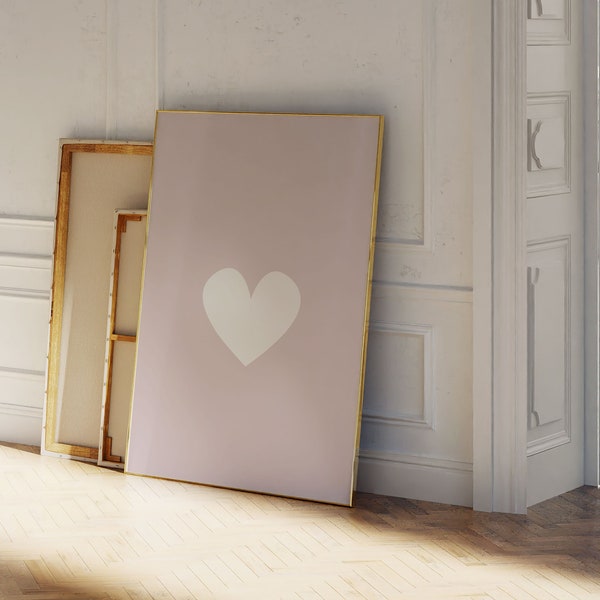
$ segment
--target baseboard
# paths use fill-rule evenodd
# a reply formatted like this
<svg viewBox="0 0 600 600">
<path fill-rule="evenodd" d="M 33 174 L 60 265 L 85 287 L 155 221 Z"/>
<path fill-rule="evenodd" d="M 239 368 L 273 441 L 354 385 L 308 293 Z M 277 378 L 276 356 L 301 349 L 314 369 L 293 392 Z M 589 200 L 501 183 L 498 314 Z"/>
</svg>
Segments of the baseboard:
<svg viewBox="0 0 600 600">
<path fill-rule="evenodd" d="M 39 446 L 41 437 L 42 426 L 44 383 L 44 373 L 40 372 L 6 368 L 0 367 L 0 398 L 11 400 L 7 402 L 0 401 L 0 441 Z"/>
<path fill-rule="evenodd" d="M 357 491 L 471 507 L 473 499 L 473 476 L 471 463 L 433 458 L 372 451 L 360 452 L 357 486 Z"/>
<path fill-rule="evenodd" d="M 40 408 L 22 406 L 5 403 L 0 403 L 0 440 L 6 442 L 33 445 L 39 445 L 41 436 L 42 426 L 42 409 Z"/>
</svg>

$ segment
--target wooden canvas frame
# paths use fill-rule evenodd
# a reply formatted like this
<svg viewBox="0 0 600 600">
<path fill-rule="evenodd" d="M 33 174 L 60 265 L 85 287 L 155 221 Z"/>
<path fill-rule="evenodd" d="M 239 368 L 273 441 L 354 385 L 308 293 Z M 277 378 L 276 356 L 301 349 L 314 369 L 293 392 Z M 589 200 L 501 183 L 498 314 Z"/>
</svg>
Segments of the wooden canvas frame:
<svg viewBox="0 0 600 600">
<path fill-rule="evenodd" d="M 102 407 L 98 462 L 99 466 L 106 466 L 123 469 L 124 465 L 124 456 L 113 454 L 113 437 L 110 430 L 110 421 L 113 391 L 113 374 L 115 358 L 115 345 L 119 343 L 136 344 L 137 335 L 117 331 L 116 322 L 119 303 L 120 275 L 123 236 L 127 231 L 128 225 L 132 222 L 141 222 L 147 218 L 147 210 L 132 210 L 128 211 L 116 210 L 115 217 L 113 252 L 113 268 L 111 274 L 109 306 L 108 313 L 106 352 Z M 141 280 L 140 285 L 135 291 L 138 298 L 141 291 Z M 141 279 L 142 264 L 140 263 L 140 277 Z"/>
<path fill-rule="evenodd" d="M 352 504 L 360 424 L 383 127 L 382 115 L 320 115 L 159 111 L 156 124 L 153 175 L 135 381 L 126 472 L 345 505 Z"/>
<path fill-rule="evenodd" d="M 90 141 L 78 140 L 60 140 L 58 193 L 52 286 L 49 343 L 42 437 L 42 453 L 72 457 L 95 462 L 98 458 L 98 448 L 92 444 L 86 445 L 66 441 L 57 436 L 57 430 L 61 400 L 59 396 L 59 380 L 61 376 L 61 340 L 63 332 L 63 312 L 65 308 L 65 282 L 68 276 L 66 267 L 71 203 L 71 190 L 74 156 L 80 153 L 87 155 L 114 155 L 148 157 L 152 157 L 152 144 L 141 142 L 117 142 L 94 140 Z M 95 412 L 98 416 L 101 402 L 100 394 Z M 106 233 L 110 241 L 111 237 L 110 227 Z M 106 198 L 107 207 L 112 199 Z M 135 206 L 134 208 L 146 208 L 146 206 Z M 111 217 L 114 209 L 110 208 Z"/>
</svg>

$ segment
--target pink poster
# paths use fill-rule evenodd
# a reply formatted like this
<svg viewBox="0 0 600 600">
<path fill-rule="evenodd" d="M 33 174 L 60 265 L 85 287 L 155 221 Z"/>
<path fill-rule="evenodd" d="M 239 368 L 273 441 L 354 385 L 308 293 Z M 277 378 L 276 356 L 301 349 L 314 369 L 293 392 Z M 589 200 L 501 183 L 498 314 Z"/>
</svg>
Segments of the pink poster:
<svg viewBox="0 0 600 600">
<path fill-rule="evenodd" d="M 164 111 L 157 114 L 145 276 L 138 339 L 138 353 L 126 471 L 133 473 L 347 505 L 352 503 L 364 367 L 365 337 L 383 124 L 381 116 L 174 112 Z"/>
</svg>

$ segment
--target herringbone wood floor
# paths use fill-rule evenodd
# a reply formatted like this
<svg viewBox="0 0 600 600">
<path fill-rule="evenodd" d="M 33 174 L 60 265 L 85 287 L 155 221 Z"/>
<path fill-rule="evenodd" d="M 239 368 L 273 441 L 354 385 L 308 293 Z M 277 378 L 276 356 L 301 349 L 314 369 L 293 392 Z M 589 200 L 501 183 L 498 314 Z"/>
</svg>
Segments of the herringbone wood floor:
<svg viewBox="0 0 600 600">
<path fill-rule="evenodd" d="M 469 509 L 362 494 L 358 495 L 355 509 L 349 509 L 125 475 L 86 464 L 43 456 L 0 445 L 0 599 L 113 599 L 117 600 L 168 599 L 292 599 L 296 600 L 472 598 L 502 600 L 561 599 L 580 600 L 600 597 L 600 492 L 585 487 L 534 507 L 527 516 L 477 514 Z"/>
</svg>

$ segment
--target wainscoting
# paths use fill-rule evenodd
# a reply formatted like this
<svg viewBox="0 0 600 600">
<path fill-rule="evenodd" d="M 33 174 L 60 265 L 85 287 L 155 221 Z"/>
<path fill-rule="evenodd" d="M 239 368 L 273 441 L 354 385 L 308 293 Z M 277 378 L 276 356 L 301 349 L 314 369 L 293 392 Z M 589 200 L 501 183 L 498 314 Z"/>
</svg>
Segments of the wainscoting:
<svg viewBox="0 0 600 600">
<path fill-rule="evenodd" d="M 54 226 L 52 220 L 0 216 L 0 327 L 2 342 L 0 346 L 0 440 L 28 443 L 41 438 L 43 409 L 52 269 L 52 253 L 54 234 Z"/>
</svg>

